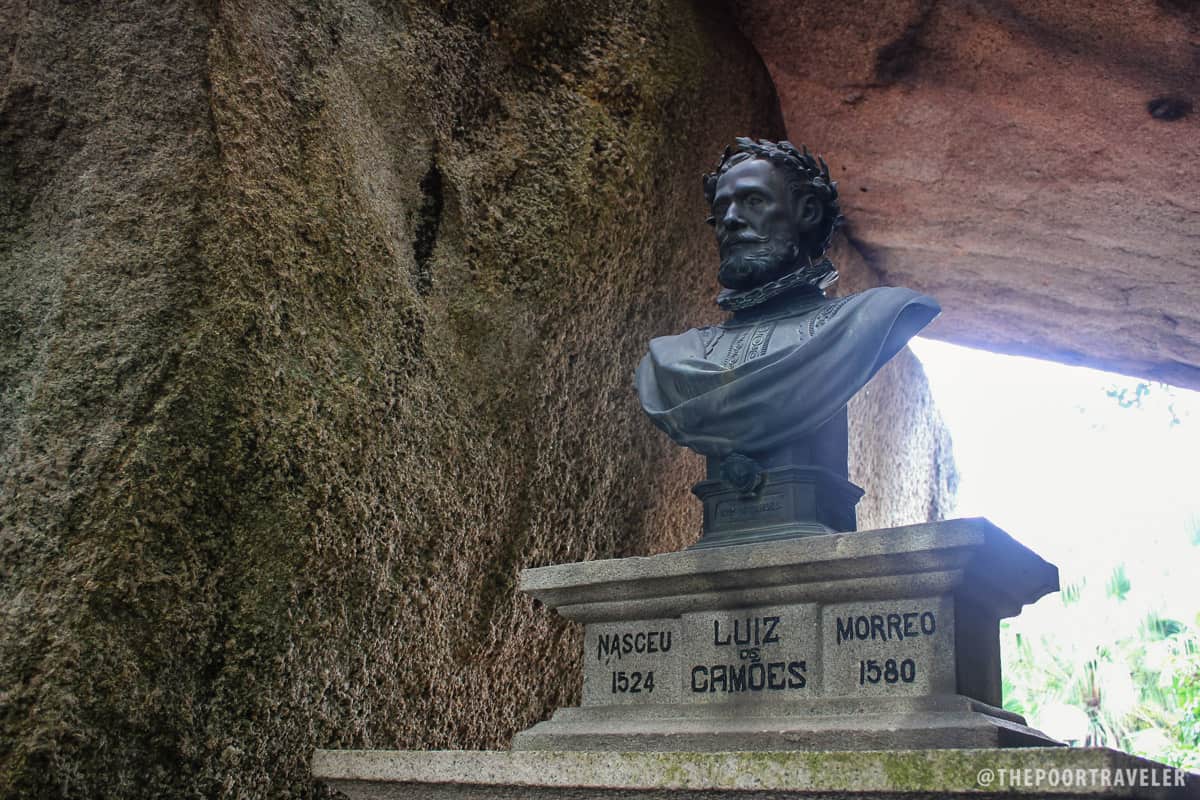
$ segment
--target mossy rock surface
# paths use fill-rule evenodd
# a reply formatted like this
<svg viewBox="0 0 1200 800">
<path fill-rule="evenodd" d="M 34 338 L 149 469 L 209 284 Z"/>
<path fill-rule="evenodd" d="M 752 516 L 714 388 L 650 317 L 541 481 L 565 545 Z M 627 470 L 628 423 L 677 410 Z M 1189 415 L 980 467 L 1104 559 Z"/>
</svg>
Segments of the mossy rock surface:
<svg viewBox="0 0 1200 800">
<path fill-rule="evenodd" d="M 0 797 L 308 797 L 321 795 L 307 768 L 313 748 L 493 748 L 579 694 L 578 633 L 513 592 L 523 566 L 677 549 L 698 532 L 698 509 L 686 499 L 700 460 L 679 453 L 640 416 L 630 380 L 647 339 L 715 316 L 699 175 L 733 136 L 782 134 L 773 89 L 760 62 L 717 3 L 594 1 L 192 4 L 138 1 L 101 8 L 89 3 L 6 14 L 0 82 L 0 687 Z"/>
</svg>

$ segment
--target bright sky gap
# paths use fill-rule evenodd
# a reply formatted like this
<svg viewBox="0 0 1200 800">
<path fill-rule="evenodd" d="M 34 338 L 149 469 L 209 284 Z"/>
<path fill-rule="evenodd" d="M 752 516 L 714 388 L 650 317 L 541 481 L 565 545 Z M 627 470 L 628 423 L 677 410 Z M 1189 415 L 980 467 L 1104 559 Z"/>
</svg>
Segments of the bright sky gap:
<svg viewBox="0 0 1200 800">
<path fill-rule="evenodd" d="M 1066 607 L 1058 595 L 1047 596 L 1009 623 L 1014 629 L 1032 634 L 1071 630 L 1078 639 L 1100 645 L 1130 631 L 1150 611 L 1195 627 L 1200 621 L 1200 545 L 1195 541 L 1200 534 L 1200 393 L 1125 376 L 1028 358 L 1006 356 L 919 338 L 911 344 L 925 368 L 936 402 L 951 433 L 960 480 L 956 517 L 984 516 L 1060 568 L 1062 586 L 1082 586 L 1088 598 L 1086 614 Z M 1130 588 L 1121 603 L 1101 602 L 1104 588 L 1116 569 L 1123 566 Z M 1110 677 L 1110 693 L 1119 691 L 1120 676 Z"/>
</svg>

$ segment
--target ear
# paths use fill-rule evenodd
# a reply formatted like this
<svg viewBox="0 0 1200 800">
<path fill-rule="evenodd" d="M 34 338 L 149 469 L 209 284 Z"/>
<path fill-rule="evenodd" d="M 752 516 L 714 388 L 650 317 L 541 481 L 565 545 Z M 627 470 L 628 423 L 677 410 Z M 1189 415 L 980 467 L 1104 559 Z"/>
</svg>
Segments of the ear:
<svg viewBox="0 0 1200 800">
<path fill-rule="evenodd" d="M 809 231 L 821 223 L 824 213 L 823 208 L 817 197 L 813 194 L 805 194 L 798 199 L 796 210 L 796 220 L 797 228 L 802 231 Z"/>
</svg>

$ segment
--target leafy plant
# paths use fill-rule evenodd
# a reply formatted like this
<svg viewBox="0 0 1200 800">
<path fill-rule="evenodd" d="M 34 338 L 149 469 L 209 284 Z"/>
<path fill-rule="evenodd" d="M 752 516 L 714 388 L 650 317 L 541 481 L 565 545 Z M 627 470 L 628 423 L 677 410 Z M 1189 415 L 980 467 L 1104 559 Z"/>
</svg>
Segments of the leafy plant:
<svg viewBox="0 0 1200 800">
<path fill-rule="evenodd" d="M 1123 565 L 1116 566 L 1104 586 L 1103 594 L 1081 582 L 1064 586 L 1059 623 L 1051 630 L 1023 630 L 1020 620 L 1002 625 L 1005 708 L 1025 716 L 1035 728 L 1043 724 L 1050 734 L 1068 738 L 1073 745 L 1114 747 L 1180 766 L 1200 768 L 1200 626 L 1150 613 L 1138 616 L 1125 600 L 1132 586 Z M 1102 630 L 1093 624 L 1097 618 L 1107 622 Z"/>
</svg>

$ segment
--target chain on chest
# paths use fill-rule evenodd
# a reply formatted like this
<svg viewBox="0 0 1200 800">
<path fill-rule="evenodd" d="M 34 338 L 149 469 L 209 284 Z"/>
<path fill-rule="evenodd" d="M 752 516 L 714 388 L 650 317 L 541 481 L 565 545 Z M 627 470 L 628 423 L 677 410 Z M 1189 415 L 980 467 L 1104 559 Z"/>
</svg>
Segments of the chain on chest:
<svg viewBox="0 0 1200 800">
<path fill-rule="evenodd" d="M 846 298 L 829 303 L 814 313 L 802 316 L 762 321 L 756 324 L 732 326 L 713 326 L 700 329 L 705 349 L 705 358 L 727 369 L 731 369 L 780 349 L 802 343 L 812 338 L 827 323 L 832 319 L 845 304 Z"/>
</svg>

